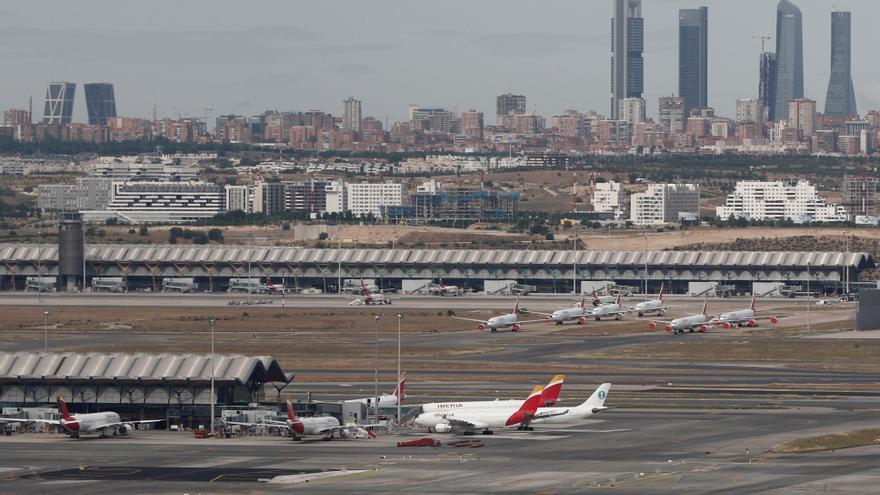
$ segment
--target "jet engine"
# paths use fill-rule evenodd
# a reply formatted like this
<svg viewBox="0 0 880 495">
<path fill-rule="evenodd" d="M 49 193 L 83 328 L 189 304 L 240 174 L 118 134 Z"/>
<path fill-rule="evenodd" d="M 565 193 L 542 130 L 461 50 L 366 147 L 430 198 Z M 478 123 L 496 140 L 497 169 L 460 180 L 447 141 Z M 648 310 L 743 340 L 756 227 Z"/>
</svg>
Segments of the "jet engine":
<svg viewBox="0 0 880 495">
<path fill-rule="evenodd" d="M 579 317 L 577 321 L 579 325 L 585 325 L 586 321 L 586 319 L 582 316 L 583 317 Z"/>
<path fill-rule="evenodd" d="M 779 321 L 778 320 L 777 316 L 771 316 L 771 318 L 769 320 L 771 324 L 775 324 Z"/>
<path fill-rule="evenodd" d="M 446 423 L 438 423 L 434 428 L 435 431 L 439 433 L 447 433 L 451 432 L 453 428 L 450 424 Z"/>
<path fill-rule="evenodd" d="M 704 324 L 700 326 L 699 330 L 701 333 L 705 333 L 708 332 L 709 329 L 707 325 Z"/>
<path fill-rule="evenodd" d="M 648 328 L 651 330 L 655 330 L 657 327 L 657 323 L 652 321 L 648 323 Z"/>
<path fill-rule="evenodd" d="M 519 332 L 521 328 L 519 324 L 514 324 L 512 327 L 512 331 L 515 332 Z"/>
<path fill-rule="evenodd" d="M 479 324 L 477 328 L 480 332 L 481 331 L 485 330 L 486 326 L 487 325 L 481 324 Z"/>
<path fill-rule="evenodd" d="M 749 319 L 751 320 L 748 320 L 747 325 L 749 327 L 755 327 L 757 326 L 757 322 L 753 319 Z"/>
<path fill-rule="evenodd" d="M 120 425 L 118 429 L 118 433 L 121 434 L 125 435 L 129 433 L 134 430 L 134 428 L 132 424 L 126 423 L 124 423 Z"/>
</svg>

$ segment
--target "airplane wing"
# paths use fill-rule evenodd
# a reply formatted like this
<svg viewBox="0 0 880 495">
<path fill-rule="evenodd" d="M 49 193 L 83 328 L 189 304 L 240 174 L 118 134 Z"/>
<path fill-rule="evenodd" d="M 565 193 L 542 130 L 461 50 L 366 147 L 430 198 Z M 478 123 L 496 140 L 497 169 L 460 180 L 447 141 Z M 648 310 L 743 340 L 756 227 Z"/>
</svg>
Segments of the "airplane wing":
<svg viewBox="0 0 880 495">
<path fill-rule="evenodd" d="M 485 423 L 479 420 L 464 418 L 466 417 L 460 417 L 450 418 L 446 417 L 448 418 L 444 418 L 448 423 L 454 427 L 475 430 L 479 429 L 483 429 L 487 427 Z"/>
<path fill-rule="evenodd" d="M 32 422 L 58 425 L 62 424 L 60 420 L 33 419 L 27 418 L 0 418 L 0 422 Z"/>
<path fill-rule="evenodd" d="M 569 409 L 558 411 L 541 413 L 537 413 L 530 418 L 530 420 L 541 419 L 565 415 L 569 413 Z"/>
<path fill-rule="evenodd" d="M 289 428 L 289 425 L 287 423 L 276 421 L 269 421 L 258 423 L 239 422 L 231 421 L 224 421 L 224 423 L 228 425 L 243 426 L 250 426 L 248 427 L 257 426 L 261 426 L 280 427 Z"/>
<path fill-rule="evenodd" d="M 488 320 L 483 320 L 470 318 L 455 316 L 457 315 L 452 315 L 451 318 L 462 320 L 475 322 L 484 324 L 488 324 Z"/>
<path fill-rule="evenodd" d="M 545 316 L 552 316 L 552 313 L 548 313 L 536 311 L 527 310 L 529 311 L 524 311 L 521 313 L 528 315 L 535 314 Z"/>
<path fill-rule="evenodd" d="M 522 320 L 516 322 L 519 324 L 540 323 L 546 323 L 546 319 L 541 319 L 539 320 Z"/>
<path fill-rule="evenodd" d="M 155 420 L 148 420 L 128 421 L 124 421 L 109 423 L 105 423 L 100 425 L 97 429 L 109 427 L 113 427 L 128 424 L 143 424 L 156 423 L 165 421 L 165 419 L 157 419 Z"/>
</svg>

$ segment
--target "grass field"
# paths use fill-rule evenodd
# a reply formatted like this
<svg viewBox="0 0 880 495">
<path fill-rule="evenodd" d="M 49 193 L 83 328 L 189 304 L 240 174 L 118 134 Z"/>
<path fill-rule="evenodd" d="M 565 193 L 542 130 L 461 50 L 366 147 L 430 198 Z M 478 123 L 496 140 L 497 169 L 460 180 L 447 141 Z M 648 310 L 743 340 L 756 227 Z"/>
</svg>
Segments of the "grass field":
<svg viewBox="0 0 880 495">
<path fill-rule="evenodd" d="M 779 454 L 788 453 L 804 453 L 825 451 L 876 445 L 880 445 L 880 429 L 867 429 L 850 432 L 840 433 L 836 433 L 791 441 L 778 446 L 772 449 L 771 452 Z"/>
</svg>

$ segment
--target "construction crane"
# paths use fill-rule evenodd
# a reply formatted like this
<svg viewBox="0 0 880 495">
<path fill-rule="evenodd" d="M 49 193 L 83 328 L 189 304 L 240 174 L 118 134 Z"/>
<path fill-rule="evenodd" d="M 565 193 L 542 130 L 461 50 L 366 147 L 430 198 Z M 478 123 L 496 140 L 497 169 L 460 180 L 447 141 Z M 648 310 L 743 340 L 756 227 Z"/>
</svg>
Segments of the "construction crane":
<svg viewBox="0 0 880 495">
<path fill-rule="evenodd" d="M 207 133 L 208 125 L 208 113 L 215 110 L 210 107 L 204 107 L 182 106 L 179 107 L 174 107 L 173 110 L 199 110 L 203 112 L 205 126 L 205 130 Z M 178 114 L 179 119 L 181 114 Z"/>
<path fill-rule="evenodd" d="M 769 36 L 765 35 L 754 35 L 749 37 L 751 38 L 749 39 L 760 40 L 761 42 L 761 52 L 764 53 L 765 51 L 765 42 L 773 39 Z"/>
</svg>

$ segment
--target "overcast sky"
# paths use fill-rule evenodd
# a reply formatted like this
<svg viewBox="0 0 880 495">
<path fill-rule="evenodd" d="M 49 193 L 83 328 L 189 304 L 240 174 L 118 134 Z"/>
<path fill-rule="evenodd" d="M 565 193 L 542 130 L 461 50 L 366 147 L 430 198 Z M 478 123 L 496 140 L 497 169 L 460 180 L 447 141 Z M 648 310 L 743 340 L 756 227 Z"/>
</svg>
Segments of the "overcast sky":
<svg viewBox="0 0 880 495">
<path fill-rule="evenodd" d="M 78 82 L 74 118 L 85 121 L 82 82 L 114 82 L 119 115 L 149 117 L 157 104 L 159 116 L 202 115 L 201 107 L 212 107 L 211 117 L 221 113 L 256 114 L 266 109 L 293 110 L 318 109 L 341 115 L 342 100 L 351 95 L 362 100 L 364 115 L 404 119 L 409 104 L 484 110 L 487 123 L 494 121 L 494 96 L 508 91 L 527 95 L 529 108 L 549 117 L 569 108 L 609 113 L 609 28 L 613 0 L 466 0 L 280 1 L 80 0 L 73 2 L 32 0 L 0 4 L 0 106 L 25 108 L 28 96 L 34 96 L 35 115 L 41 114 L 46 82 L 54 79 Z M 709 6 L 709 104 L 725 115 L 733 114 L 736 98 L 757 96 L 757 61 L 761 43 L 750 36 L 775 34 L 775 0 L 643 0 L 643 15 L 646 24 L 645 83 L 650 115 L 656 116 L 657 97 L 677 92 L 677 9 Z M 880 17 L 880 3 L 875 0 L 833 0 L 838 10 L 853 10 L 853 74 L 859 112 L 880 107 L 880 74 L 870 54 L 880 43 L 880 30 L 870 25 Z M 830 0 L 799 0 L 804 19 L 806 96 L 817 100 L 823 110 L 830 66 Z"/>
</svg>

